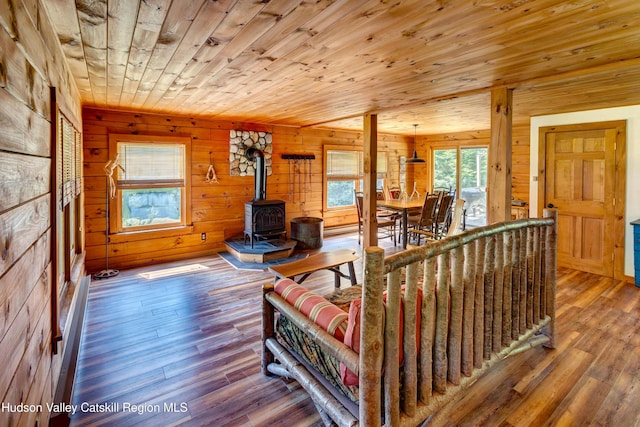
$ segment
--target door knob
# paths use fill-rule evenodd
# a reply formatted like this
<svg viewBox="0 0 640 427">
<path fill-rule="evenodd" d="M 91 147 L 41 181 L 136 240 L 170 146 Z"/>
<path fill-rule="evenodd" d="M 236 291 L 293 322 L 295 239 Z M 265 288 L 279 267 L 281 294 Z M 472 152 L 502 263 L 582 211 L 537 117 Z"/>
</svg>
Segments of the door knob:
<svg viewBox="0 0 640 427">
<path fill-rule="evenodd" d="M 549 208 L 554 208 L 555 206 L 551 203 L 550 203 L 546 206 Z"/>
</svg>

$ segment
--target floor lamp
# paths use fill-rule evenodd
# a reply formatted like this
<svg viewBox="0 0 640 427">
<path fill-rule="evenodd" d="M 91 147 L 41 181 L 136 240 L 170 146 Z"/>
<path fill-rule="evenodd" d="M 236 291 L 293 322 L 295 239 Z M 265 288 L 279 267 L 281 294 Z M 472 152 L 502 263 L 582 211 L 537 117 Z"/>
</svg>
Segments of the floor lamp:
<svg viewBox="0 0 640 427">
<path fill-rule="evenodd" d="M 117 155 L 114 161 L 109 160 L 105 165 L 104 168 L 106 176 L 106 229 L 105 233 L 106 237 L 106 258 L 105 268 L 93 276 L 97 279 L 103 279 L 113 277 L 119 275 L 119 270 L 109 268 L 109 227 L 110 223 L 109 206 L 109 199 L 115 197 L 115 183 L 113 177 L 114 170 L 119 167 L 124 172 L 125 172 L 124 168 L 118 163 L 119 159 L 119 155 Z"/>
</svg>

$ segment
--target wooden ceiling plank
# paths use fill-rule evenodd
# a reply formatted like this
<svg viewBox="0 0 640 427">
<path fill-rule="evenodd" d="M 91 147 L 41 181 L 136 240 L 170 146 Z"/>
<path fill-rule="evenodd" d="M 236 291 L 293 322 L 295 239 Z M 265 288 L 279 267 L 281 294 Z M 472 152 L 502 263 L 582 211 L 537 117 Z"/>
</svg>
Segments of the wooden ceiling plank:
<svg viewBox="0 0 640 427">
<path fill-rule="evenodd" d="M 269 55 L 276 59 L 275 52 L 271 50 L 273 46 L 279 44 L 291 34 L 306 33 L 300 26 L 305 25 L 312 17 L 318 15 L 334 3 L 330 0 L 322 0 L 312 3 L 301 2 L 292 4 L 289 12 L 278 18 L 275 24 L 266 31 L 252 43 L 248 47 L 243 54 L 261 57 L 265 55 Z M 270 13 L 266 9 L 265 12 Z"/>
<path fill-rule="evenodd" d="M 296 13 L 300 13 L 301 16 L 295 29 L 287 33 L 281 31 L 268 35 L 274 39 L 272 43 L 267 47 L 263 45 L 259 46 L 252 46 L 253 49 L 262 49 L 261 58 L 269 58 L 273 64 L 281 58 L 285 57 L 293 50 L 299 46 L 303 46 L 305 41 L 317 34 L 333 23 L 335 19 L 339 19 L 339 15 L 336 11 L 340 10 L 346 14 L 345 8 L 356 8 L 368 0 L 361 0 L 357 1 L 351 0 L 329 1 L 311 5 L 314 10 L 309 10 L 303 9 L 304 6 L 309 7 L 309 5 L 304 4 L 296 9 Z M 272 71 L 272 64 L 267 64 L 265 70 Z M 257 43 L 262 43 L 260 39 Z"/>
<path fill-rule="evenodd" d="M 137 21 L 133 36 L 132 43 L 126 67 L 125 75 L 120 104 L 122 106 L 131 105 L 135 96 L 140 81 L 150 59 L 154 47 L 157 42 L 163 23 L 168 12 L 171 0 L 146 0 L 140 3 Z"/>
<path fill-rule="evenodd" d="M 256 14 L 238 34 L 233 39 L 230 43 L 226 44 L 218 56 L 212 61 L 196 76 L 191 80 L 190 85 L 194 88 L 201 88 L 206 86 L 206 82 L 227 66 L 254 42 L 271 29 L 280 25 L 281 20 L 281 16 L 285 16 L 299 4 L 298 0 L 271 0 L 260 13 Z M 176 99 L 178 107 L 183 102 L 189 102 L 189 97 L 180 99 Z M 282 15 L 277 14 L 277 10 L 283 12 Z M 202 97 L 199 95 L 195 95 L 196 99 Z"/>
<path fill-rule="evenodd" d="M 462 46 L 468 51 L 466 52 L 462 51 L 458 52 L 451 52 L 450 57 L 458 60 L 466 55 L 469 55 L 469 52 L 476 56 L 480 54 L 486 57 L 488 52 L 486 47 L 482 47 L 482 52 L 477 52 L 467 46 Z M 487 86 L 494 83 L 490 78 L 485 78 L 484 84 L 479 86 Z M 382 52 L 393 52 L 390 46 L 383 46 L 381 49 Z M 337 58 L 349 58 L 346 56 L 339 52 L 333 52 Z M 470 35 L 473 37 L 467 37 L 473 40 L 479 39 L 480 35 L 474 33 Z M 351 69 L 353 64 L 346 63 L 340 68 Z M 448 67 L 435 67 L 446 70 L 450 75 L 452 70 Z M 384 59 L 379 58 L 378 61 L 371 61 L 378 64 L 384 63 Z M 415 64 L 410 64 L 410 66 L 416 66 L 416 68 L 420 68 L 417 60 L 414 60 Z M 375 57 L 375 53 L 368 52 L 363 55 Z M 467 69 L 468 64 L 462 64 L 461 68 Z M 469 16 L 476 18 L 476 14 L 469 14 Z M 376 34 L 376 39 L 380 39 L 380 36 Z M 411 80 L 415 80 L 415 76 L 411 76 Z M 395 52 L 401 52 L 399 47 Z M 500 51 L 504 55 L 504 50 L 502 49 Z M 431 59 L 426 62 L 433 62 Z M 356 54 L 363 54 L 359 52 Z M 387 61 L 392 62 L 391 59 Z M 467 27 L 463 25 L 463 27 Z M 491 28 L 491 26 L 488 27 Z M 437 51 L 440 52 L 440 50 Z M 396 55 L 399 56 L 399 54 Z"/>
<path fill-rule="evenodd" d="M 158 108 L 155 106 L 163 97 L 180 74 L 193 59 L 201 48 L 206 45 L 212 33 L 224 18 L 227 12 L 235 0 L 221 0 L 214 2 L 208 1 L 204 3 L 171 59 L 165 68 L 163 74 L 158 78 L 155 86 L 145 102 L 145 108 L 150 109 Z"/>
<path fill-rule="evenodd" d="M 231 42 L 235 36 L 241 32 L 249 23 L 266 5 L 258 2 L 237 2 L 233 6 L 225 15 L 223 19 L 208 39 L 207 43 L 201 47 L 191 61 L 174 81 L 163 97 L 160 108 L 170 111 L 180 111 L 176 109 L 176 102 L 181 105 L 181 102 L 175 100 L 197 75 L 205 70 L 208 63 L 215 61 L 218 56 L 223 51 L 227 44 Z"/>
<path fill-rule="evenodd" d="M 107 103 L 110 105 L 123 106 L 121 103 L 121 96 L 123 87 L 127 64 L 138 15 L 138 3 L 125 0 L 109 0 L 108 5 L 108 12 L 107 41 L 108 45 L 107 60 Z"/>
<path fill-rule="evenodd" d="M 107 69 L 107 7 L 106 0 L 83 0 L 76 2 L 77 13 L 79 26 L 82 37 L 82 44 L 87 65 L 90 85 L 95 104 L 102 106 L 106 106 L 107 79 L 106 75 Z"/>
<path fill-rule="evenodd" d="M 332 9 L 330 18 L 326 13 L 321 14 L 327 18 L 323 22 L 322 31 L 327 31 L 340 20 L 343 22 L 351 17 L 355 19 L 359 16 L 361 20 L 367 20 L 366 16 L 370 16 L 369 10 L 372 8 L 372 4 L 376 4 L 378 2 L 359 2 L 360 7 L 356 8 L 355 9 L 351 3 L 349 3 L 350 10 L 348 15 L 337 9 Z M 319 22 L 309 21 L 308 25 L 311 28 L 307 31 L 311 36 L 315 35 L 318 30 L 312 26 L 321 24 Z M 211 87 L 215 87 L 217 83 L 210 81 L 208 82 Z M 289 61 L 285 62 L 285 66 L 288 67 L 293 64 Z M 273 73 L 274 69 L 270 69 L 269 72 Z M 349 24 L 353 27 L 353 23 Z M 299 66 L 294 64 L 295 67 Z M 307 25 L 305 24 L 305 29 Z"/>
<path fill-rule="evenodd" d="M 261 73 L 270 63 L 278 60 L 279 55 L 287 53 L 282 50 L 290 50 L 312 36 L 312 32 L 308 31 L 301 27 L 301 22 L 324 12 L 328 8 L 336 3 L 328 0 L 312 3 L 300 3 L 288 14 L 279 20 L 279 22 L 258 38 L 227 66 L 216 74 L 215 79 L 211 79 L 206 83 L 217 82 L 225 82 L 225 90 L 231 92 L 245 88 L 247 80 L 252 82 L 252 93 L 260 92 L 266 81 L 258 81 L 252 77 Z M 240 75 L 244 79 L 238 79 Z M 279 47 L 274 50 L 274 46 Z"/>
<path fill-rule="evenodd" d="M 315 51 L 313 55 L 316 60 L 315 65 L 325 67 L 320 71 L 327 73 L 326 69 L 330 68 L 343 70 L 365 70 L 361 73 L 360 84 L 371 88 L 371 75 L 380 75 L 384 72 L 389 75 L 388 70 L 385 70 L 386 65 L 382 64 L 382 70 L 373 70 L 370 64 L 363 67 L 353 63 L 354 51 L 354 44 L 345 43 L 346 47 L 339 51 L 327 51 L 326 57 L 329 58 L 335 57 L 340 58 L 348 58 L 344 63 L 337 66 L 335 59 L 330 63 L 323 63 L 321 57 Z M 358 91 L 357 85 L 359 80 L 352 73 L 348 76 L 318 75 L 313 78 L 320 80 L 324 78 L 324 81 L 330 81 L 335 84 L 334 80 L 347 81 L 349 86 L 353 88 L 356 87 L 354 91 Z M 371 31 L 371 34 L 376 34 L 375 39 L 379 38 L 374 28 L 366 28 L 367 32 Z M 384 79 L 384 84 L 388 84 L 388 80 Z M 305 86 L 308 92 L 309 87 Z M 353 28 L 352 24 L 349 28 Z M 415 79 L 414 75 L 411 79 Z"/>
<path fill-rule="evenodd" d="M 232 92 L 236 89 L 242 89 L 250 81 L 253 94 L 272 89 L 275 84 L 280 92 L 282 83 L 281 79 L 263 80 L 259 80 L 260 74 L 251 72 L 252 67 L 245 67 L 241 61 L 247 62 L 250 53 L 245 53 L 229 64 L 229 66 L 219 72 L 215 79 L 211 79 L 208 83 L 216 87 L 221 81 L 228 82 L 233 78 L 230 84 L 225 84 L 225 89 Z M 258 51 L 265 51 L 258 59 L 264 58 L 268 58 L 267 61 L 276 62 L 279 60 L 270 49 L 266 49 L 267 43 L 263 42 L 265 38 L 283 40 L 282 36 L 287 31 L 270 31 L 271 37 L 263 37 L 259 39 L 260 45 L 257 46 L 253 45 L 248 49 L 249 52 Z M 305 31 L 293 31 L 294 39 L 299 43 L 311 37 L 315 30 Z M 246 69 L 250 70 L 244 74 L 245 79 L 238 79 L 238 70 Z M 289 50 L 292 49 L 293 44 L 289 38 L 285 37 Z M 281 64 L 287 67 L 292 65 L 291 61 L 286 61 Z M 280 46 L 282 44 L 279 40 L 276 45 Z M 279 72 L 277 74 L 287 74 Z M 305 34 L 302 37 L 300 33 Z M 361 10 L 359 13 L 364 14 Z M 279 29 L 274 27 L 275 30 Z"/>
<path fill-rule="evenodd" d="M 389 46 L 386 40 L 380 35 L 377 32 L 373 42 L 367 45 L 367 49 L 360 51 L 356 51 L 355 55 L 348 56 L 343 52 L 332 52 L 333 56 L 343 60 L 342 64 L 334 61 L 329 65 L 323 64 L 326 68 L 331 67 L 342 69 L 353 69 L 353 62 L 350 58 L 357 56 L 361 56 L 370 58 L 369 63 L 379 67 L 384 66 L 390 66 L 401 56 L 403 51 L 400 45 L 394 51 L 393 46 Z M 427 58 L 425 62 L 430 63 L 425 67 L 431 67 L 437 72 L 445 72 L 440 70 L 446 70 L 448 74 L 452 74 L 450 68 L 441 66 L 440 64 L 433 65 L 433 58 Z M 408 66 L 420 69 L 417 57 L 417 53 L 409 58 L 402 58 L 403 61 L 409 62 Z M 465 53 L 464 50 L 457 52 L 451 52 L 450 57 L 457 59 Z M 469 39 L 475 39 L 477 34 L 465 35 Z M 472 16 L 475 21 L 477 14 L 469 12 L 467 16 Z M 417 51 L 413 45 L 406 43 L 412 51 Z M 480 54 L 487 55 L 487 49 L 485 46 Z M 417 75 L 410 75 L 409 80 L 416 80 Z M 480 86 L 487 86 L 492 80 L 486 78 L 487 82 Z M 384 40 L 385 45 L 380 46 L 379 40 Z M 460 26 L 467 28 L 463 21 Z M 393 53 L 393 57 L 389 57 L 389 52 Z M 468 50 L 468 46 L 462 46 L 463 48 Z M 467 69 L 467 64 L 464 64 L 463 68 Z M 371 86 L 371 81 L 366 83 Z M 429 52 L 429 48 L 423 51 Z M 386 52 L 387 56 L 383 56 Z M 398 83 L 396 79 L 394 83 Z M 497 49 L 497 46 L 492 49 Z M 353 53 L 353 46 L 351 50 Z"/>
<path fill-rule="evenodd" d="M 186 34 L 189 29 L 192 25 L 198 13 L 206 0 L 183 0 L 179 2 L 173 2 L 163 24 L 159 37 L 147 66 L 142 77 L 132 104 L 136 109 L 144 106 L 146 99 L 155 86 L 158 79 L 163 73 Z"/>
<path fill-rule="evenodd" d="M 620 29 L 613 31 L 610 25 L 606 29 L 601 26 L 602 19 L 607 20 L 608 16 L 604 15 L 590 22 L 583 19 L 580 27 L 553 43 L 540 43 L 540 41 L 520 44 L 526 47 L 527 55 L 523 55 L 518 52 L 521 48 L 506 46 L 504 50 L 497 52 L 496 58 L 489 58 L 488 62 L 501 69 L 508 69 L 512 75 L 511 81 L 525 80 L 534 76 L 563 72 L 573 69 L 591 67 L 627 57 L 631 59 L 635 56 L 633 52 L 622 46 L 636 45 L 640 37 L 637 31 L 631 30 L 640 26 L 640 13 L 634 14 L 630 12 L 627 16 L 629 21 L 619 22 Z M 502 82 L 509 83 L 508 79 L 503 78 Z M 629 30 L 619 31 L 625 27 Z M 552 63 L 554 68 L 550 68 Z"/>
<path fill-rule="evenodd" d="M 515 89 L 513 122 L 524 123 L 533 110 L 538 114 L 577 108 L 596 108 L 617 103 L 640 103 L 640 94 L 634 88 L 635 65 L 630 58 L 640 58 L 640 3 L 626 0 L 580 0 L 566 3 L 555 0 L 494 0 L 469 3 L 404 0 L 389 3 L 376 0 L 344 0 L 296 3 L 286 0 L 263 2 L 187 0 L 179 14 L 166 11 L 170 0 L 147 0 L 139 5 L 159 7 L 160 13 L 167 14 L 166 20 L 137 19 L 124 77 L 120 59 L 127 47 L 117 40 L 126 41 L 125 30 L 115 42 L 110 32 L 106 39 L 110 49 L 105 60 L 94 52 L 93 57 L 74 56 L 73 49 L 64 48 L 85 103 L 96 104 L 105 92 L 108 105 L 119 99 L 120 104 L 147 110 L 289 125 L 308 125 L 347 118 L 341 122 L 360 127 L 348 118 L 370 112 L 380 114 L 379 127 L 412 133 L 406 122 L 419 118 L 442 128 L 486 123 L 486 112 L 477 102 L 491 88 L 503 84 Z M 67 28 L 70 20 L 60 12 L 52 14 L 58 33 L 92 46 L 80 31 Z M 102 2 L 95 0 L 78 0 L 79 10 L 85 9 Z M 53 9 L 74 4 L 72 0 L 50 0 Z M 595 82 L 610 89 L 608 93 L 590 82 L 588 75 L 596 72 Z M 116 16 L 124 12 L 116 10 L 107 17 L 117 29 Z M 166 31 L 171 36 L 168 45 L 158 44 Z M 554 99 L 535 105 L 548 95 Z M 172 10 L 181 3 L 172 1 Z"/>
<path fill-rule="evenodd" d="M 372 16 L 382 14 L 381 7 L 374 2 L 362 2 L 359 7 L 352 8 L 349 15 L 333 12 L 333 19 L 325 19 L 323 31 L 333 33 L 327 30 L 333 25 L 339 25 L 340 21 L 344 26 L 344 21 L 349 21 L 349 28 L 353 31 L 358 26 L 362 28 L 362 34 L 368 34 L 376 29 L 366 26 L 373 21 Z M 233 68 L 225 67 L 226 75 L 223 71 L 218 74 L 219 78 L 208 82 L 212 89 L 217 86 L 221 86 L 223 81 L 225 89 L 233 92 L 233 87 L 228 86 L 228 80 L 233 75 L 237 78 L 237 71 L 240 67 L 236 64 L 232 62 Z M 274 79 L 269 82 L 265 81 L 269 87 L 275 85 L 281 86 L 283 80 L 279 79 Z M 259 93 L 260 89 L 255 87 L 257 79 L 251 78 L 252 93 Z M 285 62 L 281 61 L 281 65 L 286 67 L 299 66 L 289 61 Z M 300 83 L 306 86 L 308 77 L 304 75 L 304 81 Z M 345 45 L 350 46 L 352 51 L 354 47 L 348 41 L 344 41 Z M 248 75 L 251 74 L 251 70 L 245 68 L 244 73 Z M 241 80 L 236 80 L 237 84 L 242 85 L 246 84 Z M 279 70 L 276 74 L 281 75 L 287 74 Z M 269 71 L 274 72 L 274 68 L 270 67 Z M 281 88 L 279 87 L 277 92 L 281 93 Z M 295 86 L 296 82 L 292 82 L 292 86 Z M 363 69 L 363 73 L 369 73 Z M 360 24 L 356 24 L 356 19 Z M 321 84 L 324 88 L 325 83 Z M 311 34 L 315 34 L 315 30 Z"/>
<path fill-rule="evenodd" d="M 55 30 L 71 72 L 75 79 L 76 84 L 83 99 L 92 104 L 95 103 L 91 89 L 86 59 L 84 54 L 82 38 L 81 34 L 74 0 L 52 0 L 43 2 L 47 15 L 55 25 Z"/>
</svg>

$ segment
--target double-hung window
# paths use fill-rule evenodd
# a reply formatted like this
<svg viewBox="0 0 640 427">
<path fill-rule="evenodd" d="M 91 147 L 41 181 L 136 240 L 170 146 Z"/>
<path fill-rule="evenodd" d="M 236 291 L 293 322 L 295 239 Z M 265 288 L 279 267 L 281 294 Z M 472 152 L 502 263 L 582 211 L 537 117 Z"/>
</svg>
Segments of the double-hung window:
<svg viewBox="0 0 640 427">
<path fill-rule="evenodd" d="M 325 188 L 326 192 L 325 203 L 325 210 L 351 208 L 355 206 L 355 192 L 359 192 L 363 191 L 364 176 L 364 162 L 362 149 L 355 148 L 351 149 L 347 147 L 325 147 Z M 380 150 L 377 154 L 377 188 L 382 189 L 387 169 L 387 153 Z"/>
<path fill-rule="evenodd" d="M 112 161 L 117 153 L 119 166 L 115 168 L 110 185 L 116 185 L 111 191 L 113 202 L 109 205 L 116 208 L 110 219 L 111 232 L 123 232 L 159 229 L 184 226 L 190 223 L 190 138 L 182 137 L 163 137 L 128 135 L 110 135 L 110 150 Z"/>
</svg>

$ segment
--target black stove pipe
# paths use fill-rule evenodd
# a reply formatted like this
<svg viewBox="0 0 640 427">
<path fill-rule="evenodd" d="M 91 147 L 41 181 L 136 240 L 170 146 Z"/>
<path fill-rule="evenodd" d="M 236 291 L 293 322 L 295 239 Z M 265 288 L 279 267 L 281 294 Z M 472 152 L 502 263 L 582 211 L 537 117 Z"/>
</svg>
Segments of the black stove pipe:
<svg viewBox="0 0 640 427">
<path fill-rule="evenodd" d="M 251 147 L 246 150 L 246 157 L 250 160 L 255 160 L 255 182 L 254 180 L 255 196 L 253 201 L 262 200 L 266 200 L 266 168 L 265 163 L 264 154 L 261 150 Z"/>
</svg>

